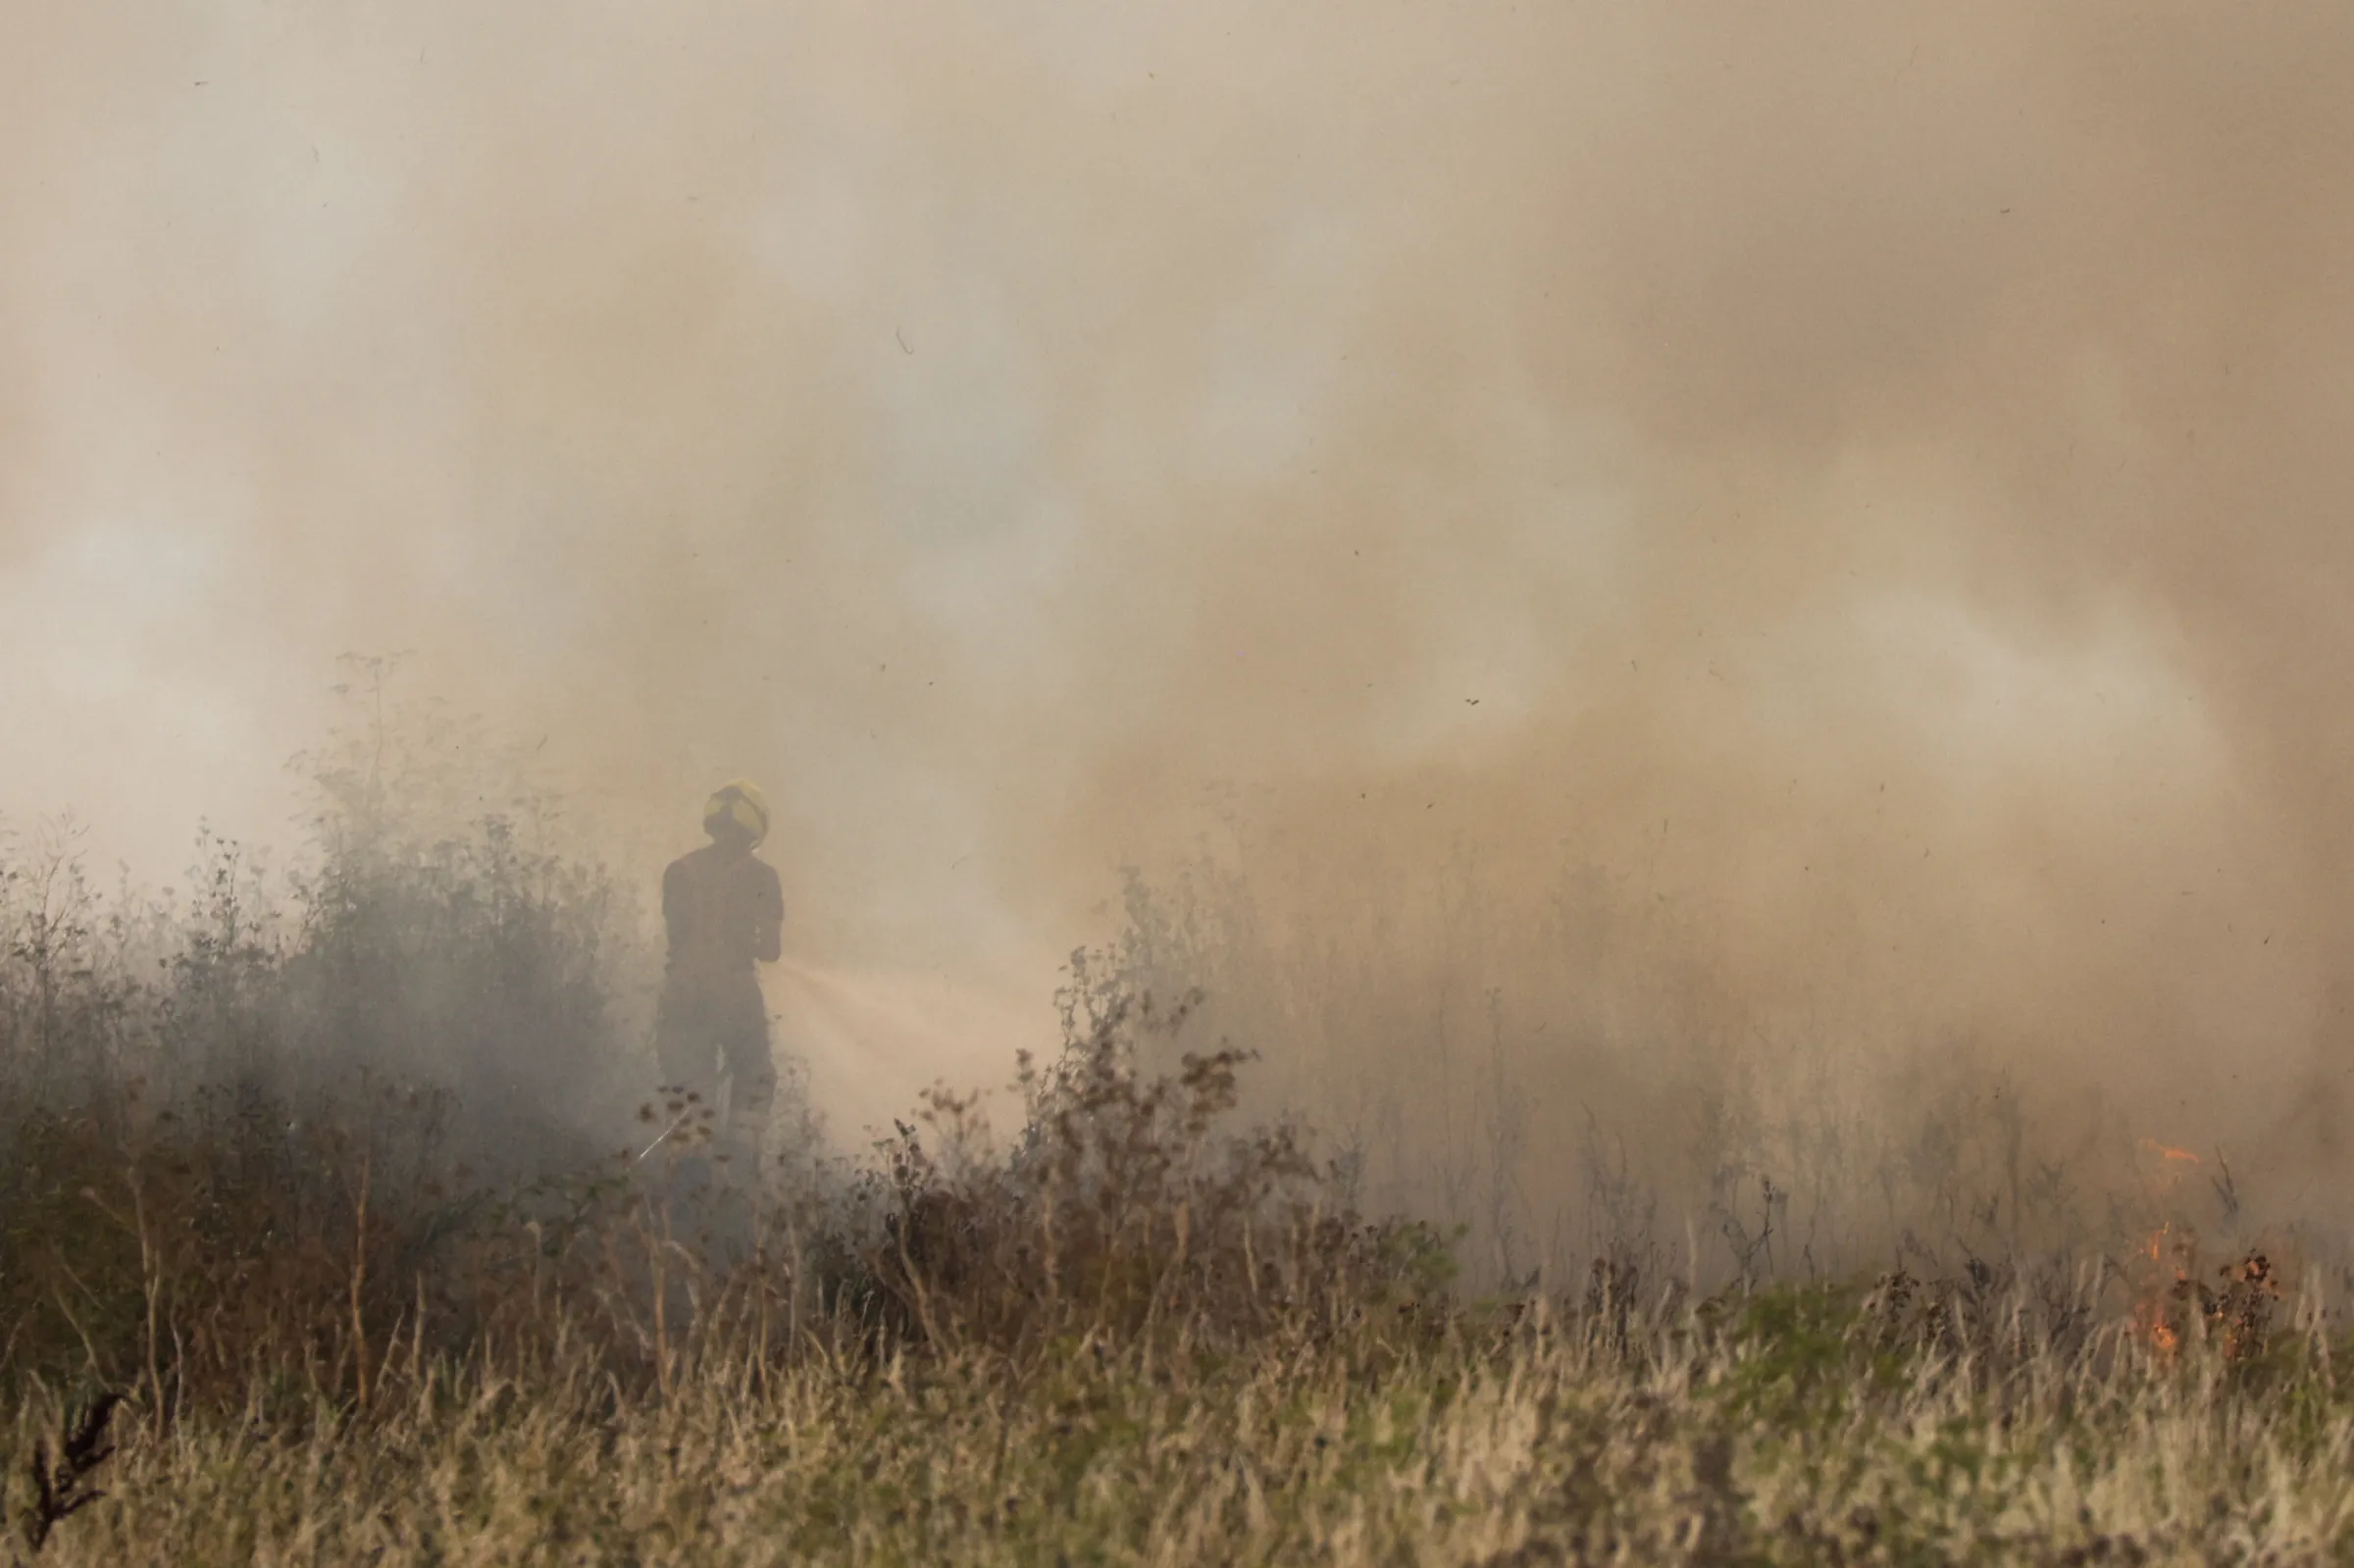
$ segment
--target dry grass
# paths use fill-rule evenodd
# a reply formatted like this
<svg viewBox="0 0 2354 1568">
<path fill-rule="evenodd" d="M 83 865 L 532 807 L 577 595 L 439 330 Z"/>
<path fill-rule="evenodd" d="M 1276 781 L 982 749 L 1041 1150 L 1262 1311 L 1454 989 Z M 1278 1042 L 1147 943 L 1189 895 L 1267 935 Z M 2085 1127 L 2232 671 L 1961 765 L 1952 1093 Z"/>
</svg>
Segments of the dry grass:
<svg viewBox="0 0 2354 1568">
<path fill-rule="evenodd" d="M 96 898 L 62 845 L 16 847 L 0 894 L 0 1460 L 9 1554 L 45 1563 L 1256 1562 L 2303 1562 L 2354 1556 L 2354 1394 L 2339 1374 L 2343 1336 L 2258 1257 L 2218 1268 L 2152 1248 L 2146 1269 L 2013 1260 L 1860 1289 L 1779 1287 L 1755 1268 L 1712 1294 L 1644 1245 L 1610 1246 L 1566 1294 L 1528 1282 L 1482 1301 L 1457 1278 L 1450 1237 L 1355 1212 L 1351 1166 L 1320 1163 L 1298 1129 L 1239 1119 L 1240 1051 L 1184 1051 L 1191 997 L 1154 1001 L 1127 969 L 1075 960 L 1060 1055 L 1023 1068 L 1020 1129 L 991 1139 L 971 1099 L 939 1092 L 868 1161 L 821 1161 L 796 1141 L 759 1189 L 711 1166 L 693 1107 L 653 1096 L 625 1004 L 633 952 L 610 886 L 497 820 L 430 840 L 342 821 L 281 907 L 227 846 L 215 846 L 184 907 Z"/>
<path fill-rule="evenodd" d="M 20 1377 L 4 1463 L 21 1551 L 46 1562 L 1324 1562 L 1336 1563 L 2332 1561 L 2354 1549 L 2354 1392 L 2338 1373 L 2340 1343 L 2309 1302 L 2290 1310 L 2257 1262 L 2151 1293 L 2122 1312 L 2102 1277 L 1980 1269 L 1949 1282 L 1888 1277 L 1868 1290 L 1764 1289 L 1700 1297 L 1604 1263 L 1574 1298 L 1468 1302 L 1450 1292 L 1444 1249 L 1415 1226 L 1371 1226 L 1328 1205 L 1330 1184 L 1284 1132 L 1220 1133 L 1238 1063 L 1211 1056 L 1159 1080 L 1132 1068 L 1142 1007 L 1112 990 L 1052 1069 L 1032 1074 L 1025 1135 L 1000 1155 L 958 1136 L 970 1106 L 944 1097 L 870 1169 L 752 1216 L 678 1185 L 687 1163 L 583 1187 L 553 1218 L 487 1206 L 435 1238 L 424 1187 L 345 1186 L 349 1221 L 261 1205 L 287 1229 L 214 1254 L 137 1240 L 202 1209 L 246 1122 L 210 1124 L 216 1172 L 113 1217 L 121 1320 L 111 1341 L 84 1325 L 81 1358 Z M 123 1389 L 115 1454 L 76 1472 L 77 1495 L 106 1492 L 67 1518 L 31 1483 L 72 1441 L 91 1452 L 88 1395 Z M 236 1318 L 237 1292 L 263 1263 L 280 1271 Z"/>
<path fill-rule="evenodd" d="M 614 1380 L 555 1340 L 537 1357 L 397 1368 L 364 1413 L 322 1392 L 309 1419 L 287 1423 L 277 1391 L 130 1439 L 106 1470 L 107 1501 L 60 1526 L 41 1560 L 63 1563 L 1213 1562 L 1425 1563 L 1683 1562 L 2315 1562 L 2340 1560 L 2354 1538 L 2354 1408 L 2315 1336 L 2293 1335 L 2253 1363 L 2193 1350 L 2165 1360 L 2114 1334 L 1975 1350 L 1918 1338 L 1894 1346 L 1879 1308 L 1804 1293 L 1756 1297 L 1714 1326 L 1704 1313 L 1641 1321 L 1624 1347 L 1587 1322 L 1538 1319 L 1402 1335 L 1369 1321 L 1338 1337 L 1275 1332 L 1245 1349 L 1209 1353 L 1082 1337 L 1032 1353 L 759 1354 L 713 1349 L 680 1364 L 669 1391 Z M 62 1413 L 34 1399 L 17 1416 L 17 1451 Z"/>
</svg>

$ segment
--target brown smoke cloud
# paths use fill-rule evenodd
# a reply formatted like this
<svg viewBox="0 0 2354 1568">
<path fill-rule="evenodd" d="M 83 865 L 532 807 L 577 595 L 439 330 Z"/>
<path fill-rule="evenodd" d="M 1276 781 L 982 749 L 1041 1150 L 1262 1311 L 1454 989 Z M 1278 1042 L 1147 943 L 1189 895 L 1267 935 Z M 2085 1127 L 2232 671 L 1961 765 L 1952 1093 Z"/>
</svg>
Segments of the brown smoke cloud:
<svg viewBox="0 0 2354 1568">
<path fill-rule="evenodd" d="M 1637 1103 L 1649 1037 L 1822 1034 L 1911 1052 L 1963 1042 L 2064 1095 L 2096 1084 L 2162 1136 L 2329 1156 L 2354 931 L 2347 795 L 2354 206 L 2354 23 L 2336 6 L 1516 5 L 344 6 L 16 7 L 0 61 L 0 556 L 11 799 L 22 812 L 72 802 L 150 865 L 178 848 L 196 810 L 266 836 L 287 812 L 278 762 L 315 734 L 335 652 L 417 648 L 416 681 L 531 736 L 634 867 L 657 865 L 714 778 L 748 771 L 779 799 L 778 850 L 809 961 L 1026 978 L 1094 930 L 1115 867 L 1203 855 L 1240 876 L 1262 937 L 1301 962 L 1224 1027 L 1305 1030 L 1363 1083 L 1416 1086 L 1429 1033 L 1488 993 L 1538 1118 Z M 1546 1020 L 1620 1043 L 1567 1050 Z"/>
</svg>

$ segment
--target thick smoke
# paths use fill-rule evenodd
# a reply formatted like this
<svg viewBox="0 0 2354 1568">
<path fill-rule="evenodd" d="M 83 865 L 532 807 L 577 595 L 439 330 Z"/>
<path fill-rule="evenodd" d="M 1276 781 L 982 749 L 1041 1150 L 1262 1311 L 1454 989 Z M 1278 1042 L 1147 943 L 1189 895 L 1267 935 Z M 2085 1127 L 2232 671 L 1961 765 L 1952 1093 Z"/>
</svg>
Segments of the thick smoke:
<svg viewBox="0 0 2354 1568">
<path fill-rule="evenodd" d="M 20 812 L 74 804 L 143 864 L 167 864 L 199 810 L 266 838 L 288 810 L 276 765 L 313 733 L 334 653 L 413 647 L 412 680 L 534 737 L 585 820 L 648 875 L 715 778 L 746 771 L 771 785 L 807 1010 L 843 970 L 1040 996 L 1056 951 L 1101 930 L 1119 864 L 1196 876 L 1195 932 L 1159 942 L 1229 982 L 1219 1026 L 1291 1060 L 1320 1118 L 1407 1147 L 1570 1146 L 1597 1126 L 1679 1143 L 1698 1085 L 1904 1085 L 1967 1056 L 2062 1126 L 2092 1090 L 2137 1133 L 2263 1154 L 2289 1208 L 2336 1155 L 2354 918 L 2347 618 L 2354 24 L 2340 7 L 1347 5 L 485 6 L 16 7 L 0 60 L 0 526 L 9 751 L 0 785 Z M 832 1033 L 838 1084 L 996 1074 L 1004 1040 L 895 1050 Z M 1440 1067 L 1516 1087 L 1428 1089 Z"/>
</svg>

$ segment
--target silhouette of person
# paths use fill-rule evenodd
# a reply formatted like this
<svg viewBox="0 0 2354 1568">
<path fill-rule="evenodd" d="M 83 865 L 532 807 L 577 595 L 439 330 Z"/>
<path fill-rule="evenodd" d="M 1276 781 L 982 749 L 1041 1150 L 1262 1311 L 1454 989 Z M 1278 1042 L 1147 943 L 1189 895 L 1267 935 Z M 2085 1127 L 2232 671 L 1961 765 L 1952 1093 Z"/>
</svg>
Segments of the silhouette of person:
<svg viewBox="0 0 2354 1568">
<path fill-rule="evenodd" d="M 722 785 L 706 804 L 702 825 L 713 841 L 671 862 L 663 877 L 663 909 L 668 940 L 668 963 L 657 1014 L 655 1053 L 668 1082 L 699 1095 L 702 1106 L 716 1108 L 720 1071 L 724 1068 L 730 1084 L 729 1106 L 720 1140 L 747 1184 L 756 1174 L 760 1141 L 771 1118 L 777 1084 L 765 1004 L 754 966 L 780 957 L 783 908 L 779 874 L 753 853 L 769 829 L 766 800 L 754 785 L 741 781 Z"/>
</svg>

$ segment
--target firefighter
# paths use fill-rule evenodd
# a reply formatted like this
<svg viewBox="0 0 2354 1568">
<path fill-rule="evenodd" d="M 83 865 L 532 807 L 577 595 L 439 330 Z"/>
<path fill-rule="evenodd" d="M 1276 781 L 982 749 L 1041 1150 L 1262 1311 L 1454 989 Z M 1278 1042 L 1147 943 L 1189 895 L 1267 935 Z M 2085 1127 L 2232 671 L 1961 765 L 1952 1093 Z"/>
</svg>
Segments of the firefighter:
<svg viewBox="0 0 2354 1568">
<path fill-rule="evenodd" d="M 663 908 L 668 939 L 668 964 L 657 1015 L 656 1053 L 668 1083 L 697 1094 L 701 1106 L 714 1107 L 721 1069 L 730 1081 L 729 1106 L 719 1139 L 744 1182 L 753 1179 L 777 1086 L 766 1009 L 754 965 L 780 957 L 783 911 L 779 874 L 753 853 L 769 830 L 766 800 L 753 784 L 740 781 L 721 786 L 706 803 L 702 826 L 713 841 L 675 860 L 663 875 Z"/>
</svg>

